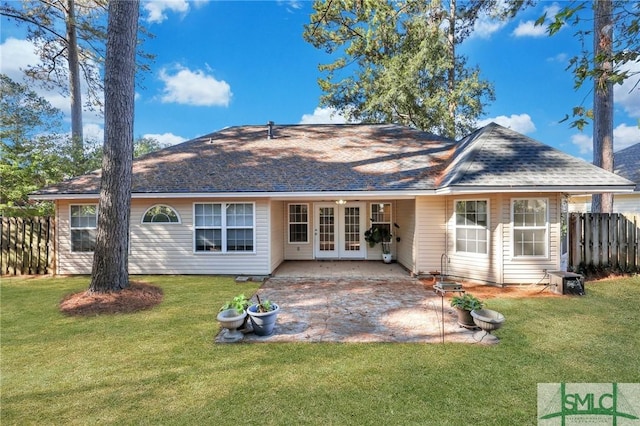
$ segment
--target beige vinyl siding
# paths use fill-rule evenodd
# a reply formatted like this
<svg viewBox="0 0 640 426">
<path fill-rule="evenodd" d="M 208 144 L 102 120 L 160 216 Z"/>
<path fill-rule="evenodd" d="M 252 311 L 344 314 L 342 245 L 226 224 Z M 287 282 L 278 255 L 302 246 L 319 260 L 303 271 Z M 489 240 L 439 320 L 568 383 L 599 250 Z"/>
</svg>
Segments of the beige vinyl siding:
<svg viewBox="0 0 640 426">
<path fill-rule="evenodd" d="M 284 203 L 283 216 L 283 223 L 284 227 L 281 236 L 284 243 L 284 258 L 287 260 L 310 260 L 314 259 L 314 210 L 314 206 L 313 202 L 307 201 L 288 201 Z M 308 204 L 308 219 L 309 223 L 308 228 L 308 243 L 289 243 L 289 204 Z"/>
<path fill-rule="evenodd" d="M 397 261 L 411 272 L 416 273 L 416 268 L 414 248 L 415 242 L 415 231 L 416 219 L 415 221 L 416 202 L 413 200 L 400 200 L 396 202 L 395 217 L 400 228 L 395 230 L 396 236 L 400 237 L 400 242 L 396 242 L 396 251 Z"/>
<path fill-rule="evenodd" d="M 272 201 L 270 205 L 269 217 L 271 234 L 270 235 L 270 272 L 276 269 L 284 260 L 284 251 L 285 241 L 283 237 L 286 233 L 286 225 L 282 219 L 285 214 L 286 203 L 279 201 Z"/>
<path fill-rule="evenodd" d="M 640 193 L 636 192 L 631 194 L 618 194 L 614 195 L 614 202 L 613 211 L 621 213 L 632 213 L 636 214 L 640 213 Z"/>
<path fill-rule="evenodd" d="M 504 268 L 503 284 L 538 283 L 544 278 L 544 270 L 556 270 L 560 269 L 561 229 L 561 194 L 545 193 L 534 194 L 530 193 L 523 194 L 509 194 L 504 196 L 500 211 L 501 219 L 504 225 L 502 229 L 502 237 L 504 242 L 502 251 Z M 530 199 L 540 198 L 548 200 L 549 237 L 548 242 L 548 258 L 530 257 L 513 257 L 512 250 L 512 229 L 511 214 L 512 202 L 513 198 Z"/>
<path fill-rule="evenodd" d="M 419 274 L 424 274 L 434 270 L 440 270 L 440 263 L 441 255 L 445 252 L 446 230 L 445 196 L 434 196 L 432 197 L 417 197 L 415 201 L 415 215 L 416 221 L 414 243 L 415 257 L 416 261 L 415 272 Z"/>
<path fill-rule="evenodd" d="M 489 196 L 485 195 L 468 195 L 464 196 L 450 196 L 446 198 L 447 214 L 447 228 L 449 233 L 447 253 L 449 257 L 448 272 L 451 275 L 484 282 L 495 283 L 499 281 L 499 262 L 497 262 L 501 255 L 501 239 L 496 233 L 499 228 L 499 209 L 500 201 L 496 195 Z M 488 247 L 487 254 L 456 252 L 456 224 L 455 205 L 457 201 L 481 201 L 487 201 L 488 205 L 489 220 Z"/>
<path fill-rule="evenodd" d="M 640 193 L 636 192 L 635 193 L 625 194 L 614 194 L 613 213 L 640 213 Z M 591 203 L 592 199 L 591 195 L 581 195 L 577 196 L 573 196 L 569 198 L 569 212 L 575 212 L 584 213 L 591 212 Z"/>
<path fill-rule="evenodd" d="M 194 200 L 182 199 L 153 200 L 132 200 L 131 213 L 131 235 L 129 259 L 129 273 L 134 274 L 176 274 L 265 275 L 270 273 L 268 228 L 269 212 L 269 205 L 267 201 L 255 202 L 255 253 L 194 253 L 193 214 Z M 59 201 L 59 242 L 58 273 L 63 274 L 87 274 L 91 272 L 93 253 L 74 253 L 70 252 L 69 205 L 81 204 L 86 202 L 73 200 L 73 202 Z M 181 219 L 181 224 L 158 223 L 154 224 L 141 224 L 142 217 L 148 208 L 158 204 L 167 204 L 177 211 Z M 224 199 L 206 199 L 197 201 L 198 203 L 215 202 L 231 202 Z M 234 200 L 232 202 L 253 202 L 253 200 Z"/>
</svg>

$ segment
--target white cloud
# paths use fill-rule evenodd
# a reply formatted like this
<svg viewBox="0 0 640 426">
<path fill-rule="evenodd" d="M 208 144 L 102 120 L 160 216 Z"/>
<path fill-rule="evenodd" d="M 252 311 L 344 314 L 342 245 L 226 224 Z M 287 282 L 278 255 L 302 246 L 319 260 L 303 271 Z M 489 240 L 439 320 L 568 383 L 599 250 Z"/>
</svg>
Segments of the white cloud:
<svg viewBox="0 0 640 426">
<path fill-rule="evenodd" d="M 317 107 L 312 114 L 303 114 L 299 124 L 343 124 L 347 122 L 346 118 L 336 111 L 334 108 L 326 107 L 325 108 Z"/>
<path fill-rule="evenodd" d="M 636 118 L 640 118 L 640 60 L 625 64 L 621 69 L 622 71 L 626 71 L 630 74 L 636 74 L 631 77 L 626 79 L 622 85 L 614 85 L 614 100 L 616 104 L 622 105 L 626 113 L 631 117 Z"/>
<path fill-rule="evenodd" d="M 571 135 L 571 142 L 579 148 L 579 154 L 590 154 L 593 150 L 592 136 L 581 133 Z"/>
<path fill-rule="evenodd" d="M 506 127 L 523 134 L 527 134 L 536 131 L 536 128 L 531 118 L 528 114 L 524 114 L 516 115 L 514 114 L 509 117 L 505 116 L 498 116 L 493 118 L 489 118 L 478 122 L 478 127 L 482 127 L 492 122 L 494 122 L 504 127 Z"/>
<path fill-rule="evenodd" d="M 500 21 L 485 15 L 478 18 L 474 24 L 474 30 L 472 35 L 480 38 L 487 39 L 493 34 L 503 28 L 508 23 L 505 21 Z"/>
<path fill-rule="evenodd" d="M 83 125 L 83 135 L 86 140 L 95 142 L 101 145 L 104 140 L 104 131 L 103 127 L 99 125 L 94 123 L 92 123 Z"/>
<path fill-rule="evenodd" d="M 207 75 L 203 70 L 198 70 L 192 71 L 186 68 L 178 67 L 178 71 L 171 75 L 165 68 L 160 71 L 160 78 L 165 85 L 161 99 L 163 103 L 174 103 L 198 106 L 228 106 L 232 95 L 231 89 L 229 84 L 222 80 L 217 80 L 213 75 Z"/>
<path fill-rule="evenodd" d="M 518 25 L 513 31 L 513 35 L 517 37 L 542 37 L 546 35 L 546 28 L 544 25 L 538 26 L 535 25 L 534 21 L 527 21 L 523 22 L 521 21 Z"/>
<path fill-rule="evenodd" d="M 613 131 L 614 147 L 614 151 L 618 151 L 637 143 L 640 142 L 640 127 L 636 126 L 629 126 L 623 123 L 617 126 Z M 593 139 L 591 135 L 587 135 L 583 133 L 578 133 L 571 136 L 571 142 L 579 148 L 580 154 L 591 154 L 593 151 Z"/>
<path fill-rule="evenodd" d="M 152 0 L 144 3 L 144 8 L 148 13 L 146 20 L 149 23 L 161 23 L 168 18 L 165 12 L 170 11 L 180 13 L 184 16 L 189 11 L 189 3 L 185 0 Z"/>
<path fill-rule="evenodd" d="M 563 64 L 566 64 L 568 59 L 568 55 L 565 53 L 559 53 L 554 56 L 550 57 L 547 58 L 547 62 L 555 62 Z"/>
<path fill-rule="evenodd" d="M 637 143 L 640 142 L 640 127 L 636 126 L 628 126 L 623 123 L 616 127 L 613 132 L 614 136 L 614 151 L 618 151 Z"/>
<path fill-rule="evenodd" d="M 187 139 L 180 136 L 175 135 L 172 133 L 164 133 L 162 134 L 144 134 L 143 137 L 148 138 L 155 139 L 163 145 L 175 145 L 183 142 L 187 140 Z"/>
<path fill-rule="evenodd" d="M 69 122 L 70 120 L 70 99 L 68 95 L 61 94 L 60 88 L 47 89 L 27 78 L 24 73 L 24 69 L 30 66 L 36 66 L 42 63 L 40 58 L 36 53 L 36 49 L 33 43 L 27 40 L 12 38 L 7 38 L 4 43 L 0 44 L 0 54 L 1 72 L 7 75 L 14 81 L 26 85 L 39 96 L 45 99 L 55 108 L 61 111 Z M 83 113 L 83 122 L 88 123 L 101 123 L 103 120 L 98 112 L 85 110 Z M 83 100 L 86 100 L 87 93 L 86 88 L 86 83 L 83 79 L 81 82 Z M 103 96 L 99 94 L 102 100 Z"/>
<path fill-rule="evenodd" d="M 512 34 L 517 37 L 542 37 L 547 35 L 547 26 L 550 20 L 554 18 L 556 14 L 560 11 L 560 7 L 557 2 L 543 9 L 543 11 L 547 17 L 544 24 L 536 26 L 534 20 L 526 21 L 521 21 L 515 29 Z"/>
<path fill-rule="evenodd" d="M 36 55 L 34 44 L 26 40 L 21 40 L 14 38 L 8 38 L 0 46 L 0 55 L 2 67 L 2 72 L 8 76 L 13 80 L 17 82 L 23 82 L 24 78 L 23 69 L 30 65 L 34 65 L 40 63 L 40 58 Z"/>
</svg>

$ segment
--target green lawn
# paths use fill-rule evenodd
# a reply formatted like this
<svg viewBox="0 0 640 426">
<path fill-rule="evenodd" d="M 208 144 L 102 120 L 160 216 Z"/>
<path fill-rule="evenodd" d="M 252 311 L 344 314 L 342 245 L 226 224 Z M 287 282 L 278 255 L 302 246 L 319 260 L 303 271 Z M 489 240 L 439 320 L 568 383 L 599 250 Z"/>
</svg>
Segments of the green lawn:
<svg viewBox="0 0 640 426">
<path fill-rule="evenodd" d="M 223 301 L 242 291 L 249 295 L 258 287 L 254 283 L 236 284 L 230 278 L 156 276 L 135 278 L 163 287 L 164 302 L 152 310 L 131 314 L 85 318 L 64 317 L 56 308 L 63 295 L 87 288 L 88 277 L 19 279 L 1 279 L 1 424 L 249 424 L 377 424 L 509 424 L 536 424 L 536 402 L 537 382 L 640 382 L 640 318 L 636 304 L 640 297 L 640 276 L 588 284 L 586 297 L 490 300 L 489 307 L 504 313 L 508 322 L 496 333 L 502 341 L 493 347 L 463 344 L 322 344 L 296 343 L 274 344 L 212 344 L 219 327 L 214 317 Z"/>
</svg>

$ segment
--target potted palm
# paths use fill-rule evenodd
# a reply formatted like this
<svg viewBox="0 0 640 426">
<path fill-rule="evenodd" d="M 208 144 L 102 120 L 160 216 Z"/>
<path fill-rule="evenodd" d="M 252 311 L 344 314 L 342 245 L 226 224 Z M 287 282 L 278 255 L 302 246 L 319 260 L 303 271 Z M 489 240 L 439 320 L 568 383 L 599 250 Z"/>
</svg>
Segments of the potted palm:
<svg viewBox="0 0 640 426">
<path fill-rule="evenodd" d="M 267 299 L 261 300 L 258 294 L 256 296 L 257 302 L 247 308 L 247 314 L 249 315 L 253 328 L 254 333 L 259 336 L 268 336 L 273 333 L 277 316 L 280 310 L 279 306 L 275 303 Z"/>
<path fill-rule="evenodd" d="M 470 293 L 467 293 L 461 296 L 453 296 L 451 302 L 452 307 L 456 308 L 458 316 L 458 323 L 461 327 L 470 328 L 475 328 L 476 326 L 470 311 L 482 309 L 484 303 Z"/>
<path fill-rule="evenodd" d="M 244 324 L 247 316 L 247 312 L 246 310 L 249 304 L 249 301 L 244 294 L 239 294 L 231 300 L 226 302 L 220 309 L 218 315 L 216 317 L 224 331 L 223 340 L 229 342 L 235 342 L 241 340 L 244 336 L 242 332 L 237 329 L 241 328 Z"/>
</svg>

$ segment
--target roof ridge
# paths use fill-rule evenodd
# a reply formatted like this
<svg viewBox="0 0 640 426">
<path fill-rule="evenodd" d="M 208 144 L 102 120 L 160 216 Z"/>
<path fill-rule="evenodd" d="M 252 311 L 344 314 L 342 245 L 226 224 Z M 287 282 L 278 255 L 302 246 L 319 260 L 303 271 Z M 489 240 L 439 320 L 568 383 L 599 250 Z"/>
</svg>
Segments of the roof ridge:
<svg viewBox="0 0 640 426">
<path fill-rule="evenodd" d="M 447 186 L 454 182 L 458 181 L 461 176 L 464 176 L 471 166 L 472 162 L 480 148 L 476 148 L 476 142 L 483 140 L 482 136 L 493 131 L 498 124 L 492 122 L 487 125 L 479 128 L 459 141 L 451 155 L 452 160 L 443 170 L 439 179 L 440 184 L 439 187 Z M 467 165 L 457 170 L 455 166 L 464 161 Z M 465 154 L 469 147 L 469 154 Z M 450 176 L 447 175 L 452 172 Z"/>
</svg>

